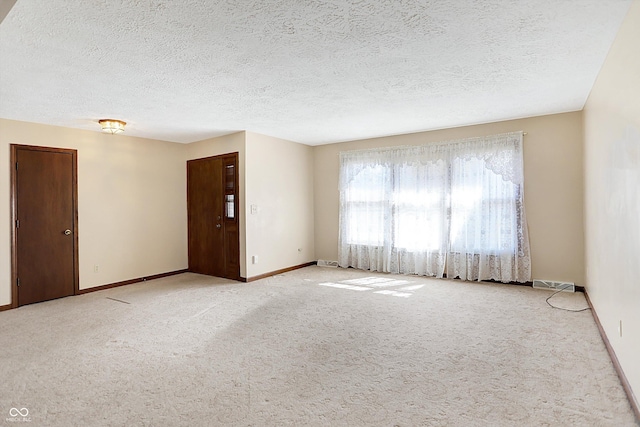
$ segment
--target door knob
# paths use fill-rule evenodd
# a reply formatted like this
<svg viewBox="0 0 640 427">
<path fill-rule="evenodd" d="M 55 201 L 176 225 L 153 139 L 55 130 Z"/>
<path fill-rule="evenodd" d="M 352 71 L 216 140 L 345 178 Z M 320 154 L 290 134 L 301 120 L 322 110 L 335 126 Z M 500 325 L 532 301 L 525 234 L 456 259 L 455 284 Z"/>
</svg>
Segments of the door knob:
<svg viewBox="0 0 640 427">
<path fill-rule="evenodd" d="M 216 224 L 217 229 L 218 228 L 221 228 L 221 224 Z"/>
<path fill-rule="evenodd" d="M 68 236 L 68 235 L 72 235 L 70 234 L 72 233 L 70 229 L 66 229 L 64 232 L 64 234 Z"/>
</svg>

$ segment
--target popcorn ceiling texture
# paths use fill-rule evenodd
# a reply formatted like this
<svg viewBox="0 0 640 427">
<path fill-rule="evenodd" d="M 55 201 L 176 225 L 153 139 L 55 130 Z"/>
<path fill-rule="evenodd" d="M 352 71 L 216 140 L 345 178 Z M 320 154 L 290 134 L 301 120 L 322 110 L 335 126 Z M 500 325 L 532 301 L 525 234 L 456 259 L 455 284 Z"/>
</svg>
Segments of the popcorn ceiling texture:
<svg viewBox="0 0 640 427">
<path fill-rule="evenodd" d="M 243 0 L 210 1 L 198 0 L 19 0 L 0 26 L 0 117 L 4 118 L 94 130 L 98 130 L 97 119 L 110 117 L 128 121 L 127 134 L 179 142 L 191 142 L 239 130 L 248 130 L 312 145 L 581 109 L 631 1 L 627 0 L 444 1 L 372 0 L 353 1 Z"/>
</svg>

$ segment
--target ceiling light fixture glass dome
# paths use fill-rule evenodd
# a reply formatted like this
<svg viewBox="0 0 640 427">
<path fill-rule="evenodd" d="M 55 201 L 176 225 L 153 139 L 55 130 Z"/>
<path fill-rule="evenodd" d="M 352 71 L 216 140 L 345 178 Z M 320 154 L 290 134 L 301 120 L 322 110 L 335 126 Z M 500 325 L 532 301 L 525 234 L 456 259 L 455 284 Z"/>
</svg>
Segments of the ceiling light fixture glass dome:
<svg viewBox="0 0 640 427">
<path fill-rule="evenodd" d="M 110 119 L 102 119 L 98 121 L 102 128 L 102 131 L 108 133 L 115 134 L 123 132 L 125 128 L 126 122 L 120 120 Z"/>
</svg>

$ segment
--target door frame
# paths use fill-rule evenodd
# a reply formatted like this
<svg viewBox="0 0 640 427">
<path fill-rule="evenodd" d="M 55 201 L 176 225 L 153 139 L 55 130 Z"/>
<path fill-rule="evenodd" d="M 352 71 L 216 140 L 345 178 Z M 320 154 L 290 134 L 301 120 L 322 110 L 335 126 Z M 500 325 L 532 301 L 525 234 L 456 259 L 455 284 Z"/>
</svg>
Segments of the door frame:
<svg viewBox="0 0 640 427">
<path fill-rule="evenodd" d="M 79 269 L 78 246 L 78 207 L 77 150 L 73 149 L 58 148 L 39 146 L 16 144 L 10 144 L 10 210 L 11 234 L 11 308 L 18 308 L 18 298 L 17 273 L 18 269 L 17 248 L 17 234 L 16 230 L 17 212 L 17 173 L 15 165 L 17 160 L 17 151 L 20 149 L 70 154 L 72 158 L 73 167 L 72 176 L 73 230 L 73 245 L 74 295 L 79 294 Z"/>
</svg>

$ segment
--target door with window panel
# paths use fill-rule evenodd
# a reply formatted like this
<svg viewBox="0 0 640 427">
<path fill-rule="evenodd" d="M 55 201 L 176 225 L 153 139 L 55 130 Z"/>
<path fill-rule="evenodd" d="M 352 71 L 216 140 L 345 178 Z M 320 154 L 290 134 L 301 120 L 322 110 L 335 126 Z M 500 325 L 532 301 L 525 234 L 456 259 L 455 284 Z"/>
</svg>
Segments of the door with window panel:
<svg viewBox="0 0 640 427">
<path fill-rule="evenodd" d="M 189 260 L 189 270 L 193 272 L 238 280 L 240 277 L 239 260 L 238 194 L 238 153 L 223 155 L 187 161 L 188 236 Z"/>
</svg>

